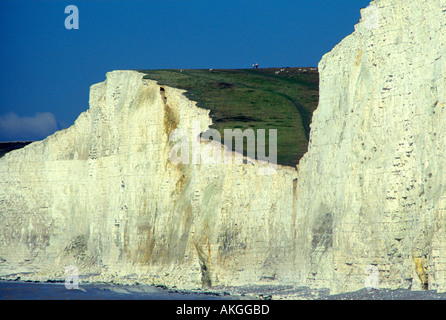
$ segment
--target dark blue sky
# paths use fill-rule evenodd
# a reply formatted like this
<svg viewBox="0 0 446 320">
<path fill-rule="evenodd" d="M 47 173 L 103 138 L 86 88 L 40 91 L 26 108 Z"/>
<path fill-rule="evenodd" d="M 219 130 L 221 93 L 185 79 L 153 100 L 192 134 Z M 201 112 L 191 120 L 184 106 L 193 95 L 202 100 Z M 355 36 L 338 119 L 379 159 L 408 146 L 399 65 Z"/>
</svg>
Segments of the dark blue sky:
<svg viewBox="0 0 446 320">
<path fill-rule="evenodd" d="M 40 1 L 0 0 L 0 35 L 2 44 L 0 48 L 0 87 L 0 141 L 23 140 L 39 140 L 58 129 L 72 125 L 79 114 L 88 108 L 89 87 L 93 84 L 104 80 L 106 72 L 118 69 L 209 68 L 248 68 L 256 61 L 260 67 L 280 67 L 317 66 L 320 58 L 353 30 L 360 17 L 359 9 L 367 6 L 371 0 L 205 0 L 73 1 L 52 0 Z M 69 15 L 64 13 L 66 5 L 76 5 L 79 10 L 79 30 L 67 30 L 64 25 L 65 18 Z"/>
</svg>

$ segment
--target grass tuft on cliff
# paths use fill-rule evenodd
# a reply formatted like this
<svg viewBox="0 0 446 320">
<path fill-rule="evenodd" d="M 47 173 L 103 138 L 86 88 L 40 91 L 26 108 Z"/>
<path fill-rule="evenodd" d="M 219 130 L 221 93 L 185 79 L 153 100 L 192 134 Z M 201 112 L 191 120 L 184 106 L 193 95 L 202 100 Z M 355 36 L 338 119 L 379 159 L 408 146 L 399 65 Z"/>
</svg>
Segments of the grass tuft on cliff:
<svg viewBox="0 0 446 320">
<path fill-rule="evenodd" d="M 266 129 L 266 149 L 268 155 L 268 129 L 277 129 L 277 159 L 279 164 L 295 166 L 307 150 L 312 114 L 318 103 L 319 74 L 316 68 L 261 68 L 259 69 L 219 69 L 209 70 L 205 69 L 193 70 L 168 69 L 164 70 L 137 70 L 146 74 L 143 78 L 155 80 L 161 85 L 165 85 L 186 90 L 185 95 L 191 100 L 196 101 L 200 108 L 209 109 L 213 123 L 212 127 L 219 131 L 223 141 L 224 137 L 224 129 L 253 129 L 255 133 L 257 129 Z"/>
</svg>

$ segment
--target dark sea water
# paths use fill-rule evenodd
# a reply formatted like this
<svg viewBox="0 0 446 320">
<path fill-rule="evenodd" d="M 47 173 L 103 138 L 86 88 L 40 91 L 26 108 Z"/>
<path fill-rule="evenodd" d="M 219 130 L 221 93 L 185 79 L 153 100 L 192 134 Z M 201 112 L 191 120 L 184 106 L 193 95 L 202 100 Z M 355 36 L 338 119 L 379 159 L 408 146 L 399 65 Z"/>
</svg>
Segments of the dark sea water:
<svg viewBox="0 0 446 320">
<path fill-rule="evenodd" d="M 446 301 L 446 292 L 440 293 L 433 291 L 413 291 L 406 289 L 392 290 L 388 289 L 370 290 L 363 289 L 353 292 L 332 295 L 326 290 L 313 290 L 306 287 L 297 288 L 282 286 L 266 286 L 239 288 L 231 294 L 223 291 L 219 293 L 213 292 L 183 292 L 165 288 L 146 285 L 126 285 L 91 283 L 80 283 L 78 289 L 67 289 L 64 283 L 51 283 L 16 281 L 0 281 L 0 300 L 190 300 L 250 300 L 254 299 L 269 300 L 270 296 L 283 297 L 289 296 L 299 300 L 441 300 Z"/>
<path fill-rule="evenodd" d="M 0 300 L 219 300 L 229 298 L 214 294 L 206 293 L 184 293 L 151 286 L 142 285 L 128 286 L 123 285 L 93 284 L 87 283 L 83 284 L 79 284 L 79 289 L 67 289 L 64 283 L 42 283 L 14 281 L 0 281 Z"/>
</svg>

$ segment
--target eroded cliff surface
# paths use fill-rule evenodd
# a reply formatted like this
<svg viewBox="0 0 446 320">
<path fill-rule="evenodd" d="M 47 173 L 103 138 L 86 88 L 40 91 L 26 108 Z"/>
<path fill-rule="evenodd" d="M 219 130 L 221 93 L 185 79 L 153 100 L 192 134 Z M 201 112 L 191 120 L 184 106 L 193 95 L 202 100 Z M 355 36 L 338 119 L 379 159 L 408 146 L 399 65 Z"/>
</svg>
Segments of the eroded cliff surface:
<svg viewBox="0 0 446 320">
<path fill-rule="evenodd" d="M 372 1 L 368 8 L 362 10 L 362 17 L 354 32 L 323 57 L 319 65 L 320 79 L 320 103 L 313 116 L 309 149 L 300 165 L 297 202 L 299 241 L 303 260 L 310 262 L 309 281 L 339 291 L 352 290 L 364 287 L 364 279 L 374 271 L 382 287 L 446 290 L 446 103 L 446 2 L 441 0 L 409 1 Z"/>
</svg>

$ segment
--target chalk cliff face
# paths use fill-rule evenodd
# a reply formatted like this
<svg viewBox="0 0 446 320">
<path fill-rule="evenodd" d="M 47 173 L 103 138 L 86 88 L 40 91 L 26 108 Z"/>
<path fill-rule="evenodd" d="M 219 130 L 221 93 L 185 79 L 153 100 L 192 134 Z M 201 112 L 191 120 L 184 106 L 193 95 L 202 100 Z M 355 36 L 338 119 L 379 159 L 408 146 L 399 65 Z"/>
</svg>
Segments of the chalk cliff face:
<svg viewBox="0 0 446 320">
<path fill-rule="evenodd" d="M 320 79 L 320 103 L 313 116 L 309 150 L 300 164 L 297 201 L 299 246 L 303 260 L 309 262 L 309 281 L 339 291 L 358 289 L 364 287 L 365 277 L 378 276 L 381 287 L 407 287 L 446 290 L 446 94 L 446 2 L 438 0 L 410 1 L 372 1 L 370 6 L 362 11 L 362 20 L 356 25 L 354 33 L 347 37 L 322 59 L 319 65 Z"/>
<path fill-rule="evenodd" d="M 293 247 L 295 217 L 293 213 L 293 187 L 298 174 L 294 168 L 278 167 L 274 174 L 263 174 L 259 170 L 269 168 L 252 161 L 238 165 L 233 158 L 232 164 L 175 164 L 169 158 L 176 141 L 169 141 L 170 134 L 177 128 L 192 136 L 195 122 L 199 124 L 199 133 L 208 129 L 211 122 L 207 111 L 196 107 L 195 103 L 185 98 L 181 90 L 157 85 L 154 81 L 142 79 L 143 74 L 133 71 L 116 71 L 107 74 L 107 81 L 91 86 L 90 109 L 80 115 L 74 125 L 43 140 L 7 154 L 0 161 L 1 182 L 0 197 L 0 274 L 31 272 L 21 278 L 44 279 L 50 277 L 64 277 L 66 266 L 75 266 L 83 276 L 90 275 L 91 280 L 108 280 L 123 281 L 126 277 L 137 281 L 189 288 L 220 284 L 244 284 L 277 280 L 294 281 L 293 269 L 290 265 L 295 257 Z M 210 142 L 200 141 L 201 148 L 205 148 Z M 222 149 L 222 154 L 233 156 L 232 152 Z"/>
<path fill-rule="evenodd" d="M 21 273 L 22 278 L 41 279 L 66 276 L 65 266 L 74 266 L 89 280 L 123 280 L 163 284 L 185 288 L 213 285 L 235 285 L 273 283 L 328 287 L 337 292 L 359 289 L 378 279 L 380 287 L 446 290 L 446 126 L 446 2 L 438 0 L 410 1 L 381 0 L 372 2 L 351 34 L 320 61 L 320 104 L 313 117 L 309 149 L 297 169 L 279 166 L 274 174 L 261 174 L 262 164 L 252 161 L 242 164 L 174 164 L 169 156 L 176 143 L 168 138 L 174 129 L 181 129 L 195 139 L 193 124 L 199 122 L 200 131 L 206 131 L 211 123 L 208 111 L 198 108 L 177 89 L 161 86 L 135 71 L 108 72 L 106 81 L 91 87 L 90 109 L 81 114 L 74 125 L 43 140 L 6 154 L 0 161 L 0 275 Z M 201 140 L 198 144 L 204 148 L 210 144 Z M 234 155 L 222 148 L 227 157 Z"/>
</svg>

